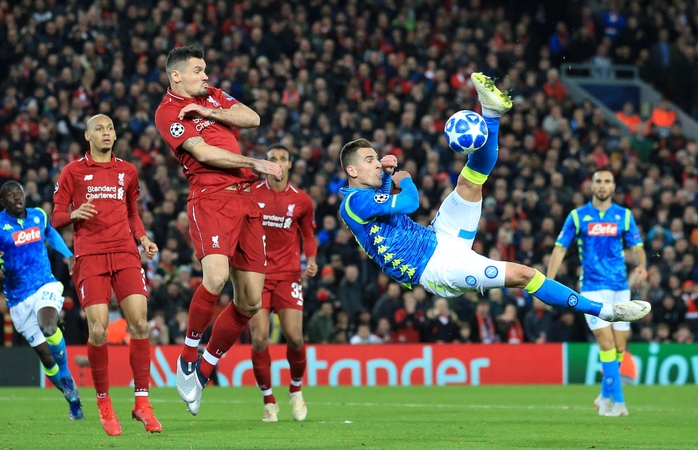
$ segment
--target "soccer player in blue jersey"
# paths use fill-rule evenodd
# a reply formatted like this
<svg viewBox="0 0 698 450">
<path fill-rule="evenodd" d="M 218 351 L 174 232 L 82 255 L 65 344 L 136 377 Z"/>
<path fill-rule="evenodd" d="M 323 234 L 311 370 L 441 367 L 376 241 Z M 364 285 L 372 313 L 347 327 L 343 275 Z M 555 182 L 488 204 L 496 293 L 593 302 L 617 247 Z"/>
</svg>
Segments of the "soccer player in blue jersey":
<svg viewBox="0 0 698 450">
<path fill-rule="evenodd" d="M 646 266 L 646 254 L 633 216 L 630 210 L 613 203 L 611 199 L 615 189 L 614 176 L 608 168 L 596 170 L 592 177 L 592 200 L 587 204 L 574 210 L 569 214 L 557 239 L 548 267 L 547 276 L 554 279 L 569 247 L 575 240 L 578 246 L 582 272 L 579 280 L 581 293 L 589 299 L 607 304 L 615 304 L 630 301 L 630 293 L 624 255 L 624 246 L 631 248 L 636 265 L 633 278 L 639 283 L 647 277 Z M 603 376 L 601 392 L 594 403 L 600 416 L 627 416 L 628 412 L 622 390 L 619 366 L 623 359 L 630 328 L 629 322 L 616 322 L 612 324 L 607 321 L 587 314 L 586 320 L 599 345 Z"/>
<path fill-rule="evenodd" d="M 25 194 L 21 185 L 14 181 L 8 181 L 0 187 L 0 201 L 5 210 L 0 213 L 0 267 L 5 275 L 4 291 L 14 326 L 26 339 L 39 356 L 45 373 L 54 386 L 60 390 L 69 403 L 71 420 L 82 420 L 83 414 L 79 394 L 69 370 L 65 341 L 61 331 L 57 326 L 63 302 L 63 286 L 52 274 L 45 241 L 68 259 L 71 273 L 74 261 L 73 255 L 59 234 L 51 225 L 45 212 L 39 208 L 26 208 Z"/>
<path fill-rule="evenodd" d="M 444 297 L 455 297 L 465 292 L 504 287 L 522 288 L 548 304 L 576 309 L 610 321 L 638 320 L 651 310 L 648 302 L 634 301 L 613 305 L 593 301 L 551 279 L 531 267 L 504 261 L 495 261 L 473 252 L 472 247 L 481 214 L 482 187 L 497 161 L 499 117 L 511 108 L 512 102 L 509 96 L 497 89 L 491 79 L 480 73 L 474 73 L 471 78 L 477 90 L 484 117 L 488 127 L 489 137 L 484 146 L 470 156 L 459 177 L 456 188 L 444 201 L 429 227 L 422 227 L 407 216 L 419 207 L 419 194 L 409 174 L 403 171 L 393 173 L 398 162 L 393 156 L 387 156 L 380 160 L 368 140 L 360 139 L 347 143 L 340 152 L 341 164 L 348 178 L 348 186 L 340 191 L 344 196 L 340 206 L 341 216 L 362 248 L 389 276 L 409 287 L 420 283 L 428 292 Z M 391 182 L 402 190 L 399 194 L 391 194 Z"/>
</svg>

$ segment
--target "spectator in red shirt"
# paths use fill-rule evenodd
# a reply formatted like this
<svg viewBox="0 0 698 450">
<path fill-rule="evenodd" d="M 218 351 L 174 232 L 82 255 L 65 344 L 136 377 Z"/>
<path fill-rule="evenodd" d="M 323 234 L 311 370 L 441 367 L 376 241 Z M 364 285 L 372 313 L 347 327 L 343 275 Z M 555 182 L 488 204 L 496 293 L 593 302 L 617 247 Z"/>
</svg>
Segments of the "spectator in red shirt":
<svg viewBox="0 0 698 450">
<path fill-rule="evenodd" d="M 555 98 L 556 101 L 561 102 L 565 98 L 566 94 L 566 89 L 559 79 L 559 71 L 554 68 L 547 70 L 547 79 L 543 86 L 544 91 L 547 96 Z"/>
</svg>

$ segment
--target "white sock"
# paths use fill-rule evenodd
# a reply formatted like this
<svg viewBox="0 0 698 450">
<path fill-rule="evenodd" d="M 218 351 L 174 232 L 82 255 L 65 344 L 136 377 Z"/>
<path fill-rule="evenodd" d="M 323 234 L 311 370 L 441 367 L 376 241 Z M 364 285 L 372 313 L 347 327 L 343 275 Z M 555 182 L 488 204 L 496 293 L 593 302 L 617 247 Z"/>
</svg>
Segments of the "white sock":
<svg viewBox="0 0 698 450">
<path fill-rule="evenodd" d="M 500 113 L 487 108 L 481 104 L 482 108 L 482 116 L 488 118 L 497 118 L 501 117 L 502 114 Z"/>
<path fill-rule="evenodd" d="M 614 317 L 612 305 L 604 303 L 598 316 L 600 319 L 605 320 L 610 320 Z"/>
</svg>

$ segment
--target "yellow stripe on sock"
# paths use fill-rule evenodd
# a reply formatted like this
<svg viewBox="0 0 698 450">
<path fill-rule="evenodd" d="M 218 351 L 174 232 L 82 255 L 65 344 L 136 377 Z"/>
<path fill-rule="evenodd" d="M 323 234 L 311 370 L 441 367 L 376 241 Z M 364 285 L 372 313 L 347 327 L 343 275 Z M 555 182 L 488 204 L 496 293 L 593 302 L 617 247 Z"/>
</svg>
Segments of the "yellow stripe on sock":
<svg viewBox="0 0 698 450">
<path fill-rule="evenodd" d="M 44 366 L 42 365 L 43 370 L 44 372 L 47 376 L 51 376 L 55 375 L 59 372 L 59 368 L 57 364 L 54 364 L 54 365 L 52 368 L 48 369 Z"/>
<path fill-rule="evenodd" d="M 539 290 L 547 278 L 541 272 L 534 268 L 535 274 L 532 279 L 524 289 L 528 294 L 533 294 Z"/>
<path fill-rule="evenodd" d="M 49 345 L 55 345 L 53 346 L 60 344 L 60 343 L 63 338 L 62 331 L 58 327 L 56 331 L 52 336 L 47 337 L 46 340 L 47 341 Z"/>
<path fill-rule="evenodd" d="M 487 179 L 488 176 L 475 171 L 468 167 L 464 166 L 461 172 L 461 176 L 463 176 L 467 180 L 474 184 L 479 185 L 483 185 Z"/>
<path fill-rule="evenodd" d="M 622 363 L 622 362 L 624 358 L 625 352 L 616 352 L 616 359 L 618 363 Z"/>
<path fill-rule="evenodd" d="M 613 349 L 607 350 L 600 350 L 599 354 L 600 356 L 600 361 L 603 362 L 611 362 L 616 361 L 616 350 L 614 347 Z"/>
</svg>

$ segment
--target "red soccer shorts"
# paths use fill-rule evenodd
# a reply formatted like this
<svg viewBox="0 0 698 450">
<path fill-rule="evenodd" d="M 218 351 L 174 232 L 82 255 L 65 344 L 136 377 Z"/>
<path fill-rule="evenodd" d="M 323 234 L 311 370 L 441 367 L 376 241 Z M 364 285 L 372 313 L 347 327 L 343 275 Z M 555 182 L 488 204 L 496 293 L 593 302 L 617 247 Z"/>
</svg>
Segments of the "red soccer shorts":
<svg viewBox="0 0 698 450">
<path fill-rule="evenodd" d="M 190 200 L 188 206 L 188 212 L 190 223 L 190 233 L 196 256 L 200 261 L 204 257 L 211 254 L 222 254 L 228 257 L 230 267 L 246 271 L 261 273 L 266 273 L 266 238 L 258 205 L 252 201 L 251 193 L 227 190 L 223 190 L 207 196 Z"/>
<path fill-rule="evenodd" d="M 112 288 L 119 303 L 130 295 L 139 294 L 148 298 L 148 294 L 144 270 L 142 268 L 140 256 L 138 253 L 107 253 L 109 254 L 85 255 L 76 259 L 73 276 L 80 301 L 83 309 L 94 304 L 109 304 L 112 297 Z"/>
<path fill-rule="evenodd" d="M 265 280 L 262 296 L 262 304 L 261 308 L 268 309 L 271 311 L 278 311 L 282 309 L 286 309 L 303 310 L 303 300 L 301 279 L 294 280 L 296 281 L 280 280 Z"/>
</svg>

